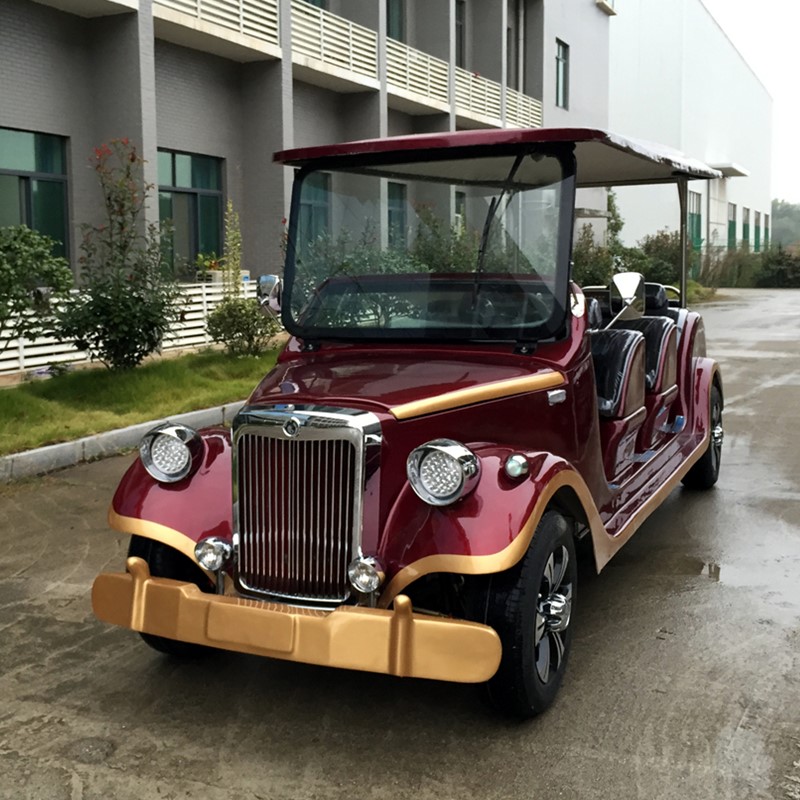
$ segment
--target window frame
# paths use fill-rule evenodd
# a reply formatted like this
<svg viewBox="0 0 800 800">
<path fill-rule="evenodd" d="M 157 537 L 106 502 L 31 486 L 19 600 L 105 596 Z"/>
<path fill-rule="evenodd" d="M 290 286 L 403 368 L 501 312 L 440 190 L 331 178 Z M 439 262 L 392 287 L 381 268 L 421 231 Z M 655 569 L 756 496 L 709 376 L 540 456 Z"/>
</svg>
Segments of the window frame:
<svg viewBox="0 0 800 800">
<path fill-rule="evenodd" d="M 743 207 L 742 239 L 743 246 L 750 248 L 750 208 Z"/>
<path fill-rule="evenodd" d="M 737 205 L 729 202 L 728 205 L 728 218 L 727 241 L 727 249 L 730 251 L 735 251 L 737 242 L 736 235 L 737 211 Z"/>
<path fill-rule="evenodd" d="M 688 207 L 687 224 L 689 236 L 692 246 L 695 251 L 699 251 L 702 247 L 702 194 L 698 192 L 688 191 Z"/>
<path fill-rule="evenodd" d="M 408 246 L 408 187 L 405 182 L 397 181 L 387 181 L 387 239 L 389 248 L 406 250 Z M 393 189 L 400 189 L 398 198 L 392 196 Z M 394 240 L 396 233 L 400 234 L 398 242 Z M 394 215 L 399 219 L 393 222 Z"/>
<path fill-rule="evenodd" d="M 386 0 L 386 33 L 387 37 L 402 43 L 407 43 L 407 12 L 405 0 Z M 393 30 L 392 20 L 394 19 L 398 24 L 400 30 Z"/>
<path fill-rule="evenodd" d="M 467 52 L 467 19 L 466 0 L 455 0 L 455 12 L 454 16 L 455 32 L 455 52 L 454 54 L 455 66 L 466 70 Z"/>
<path fill-rule="evenodd" d="M 556 107 L 568 110 L 569 106 L 570 83 L 569 79 L 570 55 L 570 47 L 567 43 L 560 39 L 556 38 L 556 70 L 555 103 Z"/>
<path fill-rule="evenodd" d="M 70 218 L 67 138 L 59 135 L 4 126 L 0 126 L 4 130 L 30 135 L 34 137 L 48 137 L 58 141 L 61 147 L 61 163 L 65 172 L 44 172 L 40 170 L 28 170 L 0 167 L 0 175 L 18 178 L 18 198 L 21 224 L 44 235 L 50 236 L 64 250 L 54 247 L 54 254 L 70 260 Z M 63 239 L 59 239 L 36 226 L 33 197 L 33 181 L 52 183 L 60 185 L 63 204 Z"/>
<path fill-rule="evenodd" d="M 172 206 L 172 195 L 179 194 L 189 197 L 191 205 L 189 225 L 189 237 L 190 265 L 195 263 L 199 254 L 209 255 L 213 252 L 217 256 L 222 256 L 224 249 L 224 223 L 225 203 L 223 159 L 215 156 L 167 148 L 158 148 L 158 156 L 165 154 L 170 155 L 172 185 L 162 183 L 159 169 L 158 188 L 159 218 L 162 223 L 167 219 L 174 221 L 174 206 Z M 176 186 L 176 156 L 200 157 L 213 160 L 218 170 L 218 189 L 210 189 L 195 187 Z M 219 198 L 219 213 L 216 237 L 219 244 L 219 251 L 210 251 L 200 248 L 200 220 L 201 212 L 199 196 Z M 170 195 L 172 217 L 164 218 L 161 214 L 162 195 Z"/>
</svg>

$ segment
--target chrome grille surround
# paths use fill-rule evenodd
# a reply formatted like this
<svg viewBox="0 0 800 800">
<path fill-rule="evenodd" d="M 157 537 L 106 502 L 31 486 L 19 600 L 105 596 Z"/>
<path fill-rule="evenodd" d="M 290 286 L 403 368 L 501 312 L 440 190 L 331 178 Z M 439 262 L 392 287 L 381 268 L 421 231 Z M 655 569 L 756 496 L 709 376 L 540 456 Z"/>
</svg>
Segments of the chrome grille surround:
<svg viewBox="0 0 800 800">
<path fill-rule="evenodd" d="M 346 570 L 350 560 L 360 554 L 367 449 L 381 444 L 380 422 L 374 414 L 360 410 L 314 405 L 283 405 L 243 407 L 233 422 L 233 497 L 235 584 L 240 593 L 278 599 L 298 605 L 326 608 L 334 607 L 347 599 L 351 592 Z"/>
</svg>

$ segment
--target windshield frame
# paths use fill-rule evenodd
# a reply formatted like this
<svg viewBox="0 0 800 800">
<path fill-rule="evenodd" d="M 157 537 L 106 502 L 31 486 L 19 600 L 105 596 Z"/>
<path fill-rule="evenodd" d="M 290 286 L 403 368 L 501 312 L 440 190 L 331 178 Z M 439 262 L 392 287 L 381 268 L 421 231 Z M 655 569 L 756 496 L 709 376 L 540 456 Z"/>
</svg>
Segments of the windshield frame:
<svg viewBox="0 0 800 800">
<path fill-rule="evenodd" d="M 306 341 L 431 343 L 438 342 L 509 342 L 529 344 L 563 338 L 567 330 L 567 318 L 570 312 L 569 289 L 576 179 L 576 163 L 573 143 L 555 144 L 516 143 L 508 145 L 475 146 L 446 149 L 426 158 L 420 151 L 384 152 L 365 155 L 323 157 L 308 163 L 297 170 L 293 183 L 290 218 L 287 231 L 284 273 L 284 289 L 281 315 L 283 324 L 288 332 Z M 324 172 L 364 174 L 390 178 L 392 173 L 372 168 L 482 158 L 525 157 L 538 154 L 556 159 L 561 169 L 553 292 L 554 301 L 552 313 L 544 323 L 522 331 L 509 329 L 501 335 L 485 336 L 466 335 L 462 327 L 454 330 L 421 328 L 417 329 L 337 328 L 304 326 L 292 316 L 291 299 L 296 277 L 297 242 L 303 181 L 311 174 Z M 480 274 L 476 272 L 475 279 L 480 281 Z M 504 182 L 498 181 L 498 189 Z"/>
</svg>

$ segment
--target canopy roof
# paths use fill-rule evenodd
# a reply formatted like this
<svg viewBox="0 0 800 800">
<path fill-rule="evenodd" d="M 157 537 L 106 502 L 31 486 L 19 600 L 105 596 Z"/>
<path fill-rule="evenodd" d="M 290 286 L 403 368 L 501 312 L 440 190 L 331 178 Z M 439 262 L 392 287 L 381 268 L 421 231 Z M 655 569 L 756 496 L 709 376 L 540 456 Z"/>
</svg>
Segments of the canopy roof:
<svg viewBox="0 0 800 800">
<path fill-rule="evenodd" d="M 320 161 L 323 168 L 334 169 L 338 166 L 352 168 L 354 159 L 364 166 L 391 161 L 393 157 L 403 160 L 455 158 L 472 154 L 485 156 L 489 154 L 483 148 L 524 144 L 574 144 L 577 163 L 577 186 L 582 187 L 674 182 L 680 179 L 711 179 L 723 177 L 721 172 L 666 146 L 628 138 L 598 129 L 573 128 L 506 129 L 477 130 L 383 138 L 288 150 L 276 153 L 273 159 L 278 163 L 301 167 Z"/>
</svg>

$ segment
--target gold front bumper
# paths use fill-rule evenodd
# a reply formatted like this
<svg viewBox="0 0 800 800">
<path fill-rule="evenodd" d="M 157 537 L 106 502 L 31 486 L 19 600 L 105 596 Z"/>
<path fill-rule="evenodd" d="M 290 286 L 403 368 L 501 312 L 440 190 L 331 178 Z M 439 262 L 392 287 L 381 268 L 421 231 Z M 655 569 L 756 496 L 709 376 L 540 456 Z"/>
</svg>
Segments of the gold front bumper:
<svg viewBox="0 0 800 800">
<path fill-rule="evenodd" d="M 92 609 L 99 620 L 149 634 L 240 652 L 321 665 L 403 676 L 471 683 L 488 680 L 496 671 L 501 658 L 501 642 L 493 628 L 476 623 L 413 613 L 408 596 L 396 596 L 392 610 L 342 606 L 333 611 L 308 610 L 243 598 L 204 593 L 194 584 L 152 577 L 144 559 L 128 558 L 126 573 L 100 573 L 92 588 Z"/>
</svg>

